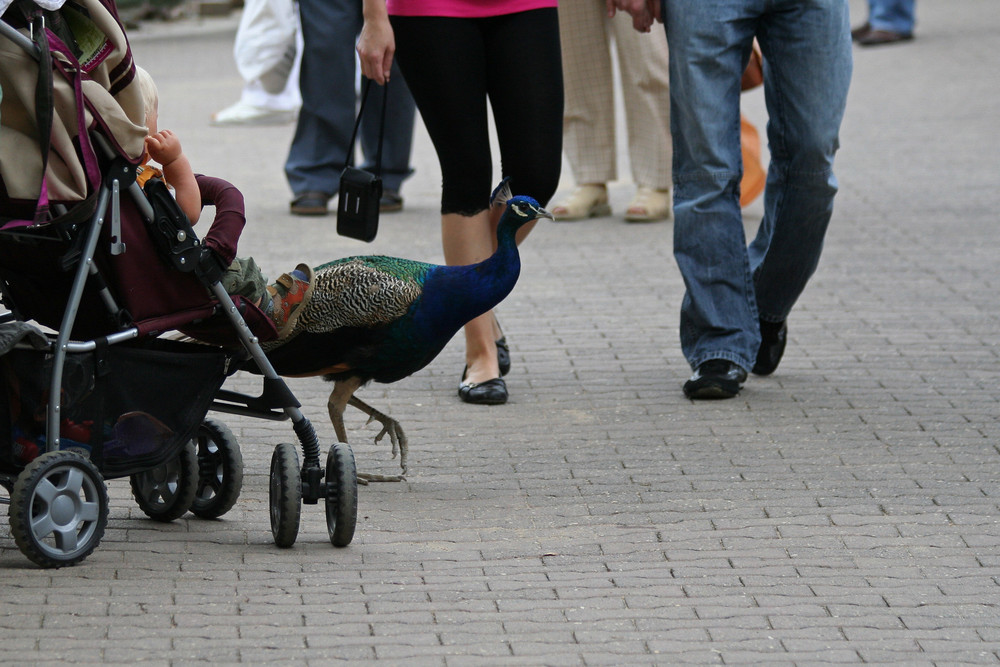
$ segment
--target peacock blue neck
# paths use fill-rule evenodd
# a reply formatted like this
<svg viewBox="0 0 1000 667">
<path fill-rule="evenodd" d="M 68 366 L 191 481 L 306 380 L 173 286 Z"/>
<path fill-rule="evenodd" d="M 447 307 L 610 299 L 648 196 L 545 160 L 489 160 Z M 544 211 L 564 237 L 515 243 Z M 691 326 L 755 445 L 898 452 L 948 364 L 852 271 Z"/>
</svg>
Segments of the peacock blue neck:
<svg viewBox="0 0 1000 667">
<path fill-rule="evenodd" d="M 520 260 L 514 236 L 516 231 L 515 226 L 502 224 L 498 230 L 498 248 L 489 258 L 477 264 L 461 266 L 438 266 L 427 275 L 420 306 L 414 317 L 437 334 L 451 336 L 468 321 L 490 310 L 504 299 L 516 284 L 520 270 Z"/>
</svg>

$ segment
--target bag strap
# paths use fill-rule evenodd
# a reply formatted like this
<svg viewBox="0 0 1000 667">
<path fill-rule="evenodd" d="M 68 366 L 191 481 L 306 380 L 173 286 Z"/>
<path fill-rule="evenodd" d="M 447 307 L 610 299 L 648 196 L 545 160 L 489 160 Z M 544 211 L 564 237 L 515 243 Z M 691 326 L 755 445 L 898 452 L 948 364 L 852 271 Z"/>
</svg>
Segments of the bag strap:
<svg viewBox="0 0 1000 667">
<path fill-rule="evenodd" d="M 38 63 L 38 71 L 35 92 L 35 117 L 39 140 L 39 148 L 41 155 L 42 177 L 39 195 L 33 219 L 34 224 L 47 221 L 49 213 L 46 172 L 50 148 L 51 134 L 54 115 L 53 106 L 53 83 L 52 58 L 45 21 L 46 14 L 41 8 L 26 0 L 18 0 L 16 5 L 29 28 L 31 39 L 35 43 Z"/>
<path fill-rule="evenodd" d="M 371 79 L 364 77 L 361 102 L 352 134 L 345 163 L 345 167 L 350 165 L 353 161 L 355 143 L 366 102 L 370 88 L 373 83 Z M 383 87 L 383 101 L 380 120 L 378 146 L 375 163 L 375 175 L 380 176 L 381 172 L 381 163 L 387 103 L 387 89 L 389 84 L 388 80 Z"/>
</svg>

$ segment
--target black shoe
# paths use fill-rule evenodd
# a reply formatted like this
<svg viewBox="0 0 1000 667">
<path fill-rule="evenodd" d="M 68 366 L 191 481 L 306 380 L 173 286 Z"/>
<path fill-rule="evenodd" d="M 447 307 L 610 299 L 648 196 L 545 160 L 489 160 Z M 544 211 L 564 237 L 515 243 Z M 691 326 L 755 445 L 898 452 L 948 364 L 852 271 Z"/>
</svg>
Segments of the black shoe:
<svg viewBox="0 0 1000 667">
<path fill-rule="evenodd" d="M 868 47 L 872 46 L 885 45 L 913 40 L 913 33 L 901 33 L 893 31 L 873 29 L 857 37 L 856 41 L 859 45 Z"/>
<path fill-rule="evenodd" d="M 397 212 L 402 210 L 403 206 L 403 199 L 398 191 L 385 189 L 380 199 L 380 205 L 379 209 L 381 213 Z"/>
<path fill-rule="evenodd" d="M 458 394 L 463 401 L 472 404 L 497 405 L 506 403 L 508 399 L 508 394 L 504 379 L 496 378 L 480 383 L 465 382 L 467 368 L 463 371 L 462 380 L 458 389 Z"/>
<path fill-rule="evenodd" d="M 716 399 L 731 398 L 737 395 L 747 377 L 746 371 L 733 362 L 722 359 L 712 359 L 701 363 L 691 377 L 683 386 L 684 395 L 691 399 Z"/>
<path fill-rule="evenodd" d="M 498 366 L 501 378 L 508 374 L 511 366 L 510 350 L 503 332 L 500 326 L 495 314 L 493 316 L 496 327 L 500 333 L 500 337 L 496 341 Z"/>
<path fill-rule="evenodd" d="M 787 342 L 787 322 L 768 322 L 761 319 L 760 324 L 761 337 L 762 339 L 752 371 L 755 374 L 763 376 L 772 374 L 778 366 L 782 358 Z"/>
<path fill-rule="evenodd" d="M 504 336 L 496 340 L 498 366 L 501 378 L 509 373 L 511 365 L 511 361 L 509 347 Z"/>
<path fill-rule="evenodd" d="M 861 37 L 871 31 L 871 25 L 869 22 L 865 22 L 865 23 L 851 30 L 851 34 L 852 40 L 857 41 Z"/>
<path fill-rule="evenodd" d="M 324 216 L 328 214 L 328 202 L 330 198 L 326 193 L 314 191 L 307 191 L 296 194 L 290 205 L 290 213 L 303 216 Z"/>
</svg>

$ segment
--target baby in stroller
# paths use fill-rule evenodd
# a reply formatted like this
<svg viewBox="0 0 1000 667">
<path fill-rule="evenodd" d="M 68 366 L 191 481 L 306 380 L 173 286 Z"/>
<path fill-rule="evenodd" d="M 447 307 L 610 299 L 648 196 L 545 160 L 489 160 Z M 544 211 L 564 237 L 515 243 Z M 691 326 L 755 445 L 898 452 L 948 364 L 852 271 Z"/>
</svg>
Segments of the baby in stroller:
<svg viewBox="0 0 1000 667">
<path fill-rule="evenodd" d="M 158 129 L 158 90 L 150 74 L 143 67 L 136 66 L 136 79 L 141 90 L 146 115 L 145 122 L 148 132 L 145 142 L 146 153 L 138 170 L 137 181 L 144 190 L 149 180 L 158 179 L 164 182 L 171 191 L 180 209 L 193 226 L 199 221 L 206 193 L 202 193 L 189 160 L 183 151 L 180 140 L 173 131 Z M 298 317 L 312 296 L 313 271 L 307 264 L 299 263 L 293 271 L 282 275 L 271 285 L 252 257 L 242 258 L 236 257 L 221 277 L 220 282 L 228 294 L 242 296 L 262 310 L 275 324 L 279 339 L 287 336 L 293 329 Z M 150 159 L 160 164 L 160 168 L 149 165 Z"/>
</svg>

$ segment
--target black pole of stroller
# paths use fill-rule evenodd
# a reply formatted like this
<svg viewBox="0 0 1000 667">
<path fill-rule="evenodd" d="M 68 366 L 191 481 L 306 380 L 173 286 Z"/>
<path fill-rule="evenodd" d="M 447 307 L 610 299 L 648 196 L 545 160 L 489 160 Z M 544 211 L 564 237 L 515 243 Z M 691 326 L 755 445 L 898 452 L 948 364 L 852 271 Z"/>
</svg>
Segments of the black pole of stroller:
<svg viewBox="0 0 1000 667">
<path fill-rule="evenodd" d="M 47 451 L 57 451 L 60 445 L 60 427 L 62 380 L 65 359 L 71 334 L 90 269 L 90 260 L 95 254 L 103 221 L 103 213 L 95 216 L 95 222 L 88 231 L 82 255 L 88 260 L 78 262 L 67 305 L 55 342 L 50 383 L 50 400 L 46 415 Z M 100 189 L 97 212 L 105 211 L 111 198 L 111 189 L 106 182 Z"/>
<path fill-rule="evenodd" d="M 265 379 L 284 383 L 259 345 L 253 344 L 255 338 L 220 282 L 216 281 L 208 287 L 220 304 L 229 304 L 222 308 L 235 328 L 238 336 L 253 359 Z M 296 404 L 283 406 L 283 410 L 293 423 L 293 428 L 302 443 L 305 467 L 319 467 L 319 443 L 313 427 Z"/>
</svg>

